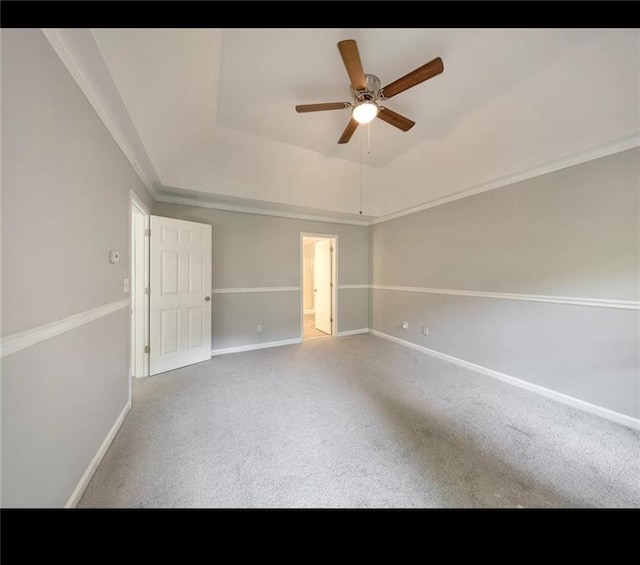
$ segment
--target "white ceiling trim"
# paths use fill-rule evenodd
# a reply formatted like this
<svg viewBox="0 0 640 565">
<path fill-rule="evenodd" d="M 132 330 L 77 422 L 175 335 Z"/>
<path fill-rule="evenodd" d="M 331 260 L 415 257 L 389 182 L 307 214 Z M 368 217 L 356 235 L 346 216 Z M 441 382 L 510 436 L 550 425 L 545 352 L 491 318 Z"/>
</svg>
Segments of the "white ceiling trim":
<svg viewBox="0 0 640 565">
<path fill-rule="evenodd" d="M 542 175 L 640 146 L 640 135 L 635 134 L 612 142 L 539 165 L 514 174 L 499 178 L 445 197 L 439 198 L 420 205 L 365 221 L 351 220 L 329 216 L 298 213 L 225 204 L 210 202 L 203 202 L 187 196 L 183 197 L 159 195 L 154 194 L 155 201 L 231 211 L 316 221 L 365 226 L 373 225 L 415 213 L 477 194 L 510 185 Z"/>
<path fill-rule="evenodd" d="M 433 200 L 426 203 L 390 214 L 378 217 L 370 221 L 369 225 L 381 223 L 470 196 L 502 187 L 592 160 L 640 146 L 640 135 L 636 134 L 559 159 L 548 162 L 541 165 L 476 186 L 451 195 Z"/>
<path fill-rule="evenodd" d="M 155 201 L 247 213 L 296 219 L 365 226 L 381 223 L 470 196 L 502 187 L 578 164 L 640 146 L 640 135 L 635 134 L 597 147 L 548 162 L 538 166 L 466 189 L 451 195 L 426 202 L 422 204 L 369 220 L 352 220 L 319 214 L 308 214 L 201 201 L 187 196 L 182 197 L 162 195 L 156 190 L 157 174 L 147 166 L 142 165 L 131 142 L 108 104 L 104 102 L 94 81 L 82 68 L 78 62 L 81 58 L 71 41 L 67 39 L 64 29 L 42 29 L 42 31 L 112 136 Z"/>
<path fill-rule="evenodd" d="M 228 211 L 280 217 L 303 220 L 326 222 L 351 225 L 366 226 L 370 225 L 369 221 L 361 220 L 353 220 L 322 215 L 308 214 L 250 207 L 212 202 L 204 202 L 188 197 L 183 197 L 163 195 L 155 196 L 156 201 L 167 203 L 202 207 Z"/>
<path fill-rule="evenodd" d="M 136 156 L 135 152 L 127 136 L 122 130 L 112 112 L 103 101 L 91 78 L 82 70 L 73 47 L 65 37 L 63 29 L 43 28 L 41 30 L 76 82 L 130 163 L 142 182 L 149 191 L 154 199 L 157 199 L 157 191 L 155 190 L 153 177 L 158 175 L 146 172 Z"/>
</svg>

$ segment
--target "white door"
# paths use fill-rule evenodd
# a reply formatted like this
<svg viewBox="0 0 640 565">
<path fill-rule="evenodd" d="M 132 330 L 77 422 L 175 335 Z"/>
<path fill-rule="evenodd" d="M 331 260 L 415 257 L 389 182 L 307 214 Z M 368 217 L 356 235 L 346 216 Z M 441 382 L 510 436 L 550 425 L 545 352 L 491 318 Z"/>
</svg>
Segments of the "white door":
<svg viewBox="0 0 640 565">
<path fill-rule="evenodd" d="M 131 376 L 140 377 L 145 376 L 145 355 L 144 351 L 146 330 L 145 325 L 145 308 L 146 304 L 145 285 L 145 261 L 147 257 L 145 251 L 146 240 L 145 235 L 145 216 L 133 210 L 132 217 L 132 254 L 133 260 L 131 271 L 131 301 L 132 321 L 131 332 L 132 338 L 131 349 Z"/>
<path fill-rule="evenodd" d="M 155 216 L 151 216 L 150 256 L 150 375 L 210 359 L 211 347 L 211 225 Z"/>
<path fill-rule="evenodd" d="M 314 269 L 314 298 L 315 320 L 315 326 L 318 330 L 332 335 L 332 244 L 330 239 L 315 242 Z"/>
</svg>

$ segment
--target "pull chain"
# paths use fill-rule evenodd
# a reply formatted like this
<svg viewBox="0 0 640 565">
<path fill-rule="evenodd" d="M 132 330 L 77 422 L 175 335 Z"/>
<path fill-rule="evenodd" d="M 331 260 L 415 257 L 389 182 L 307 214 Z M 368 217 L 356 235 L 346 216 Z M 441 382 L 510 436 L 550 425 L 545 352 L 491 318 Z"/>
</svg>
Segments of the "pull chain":
<svg viewBox="0 0 640 565">
<path fill-rule="evenodd" d="M 359 214 L 362 215 L 363 213 L 362 208 L 363 210 L 363 194 L 364 190 L 363 173 L 363 137 L 361 134 L 361 152 L 360 150 L 361 156 L 361 160 L 360 175 L 361 179 L 360 188 L 360 209 Z"/>
<path fill-rule="evenodd" d="M 360 209 L 359 214 L 362 215 L 363 213 L 364 183 L 364 173 L 363 156 L 364 152 L 363 141 L 363 136 L 361 136 L 361 161 L 360 174 L 361 178 L 360 189 Z M 371 135 L 370 122 L 367 125 L 367 155 L 371 155 Z"/>
</svg>

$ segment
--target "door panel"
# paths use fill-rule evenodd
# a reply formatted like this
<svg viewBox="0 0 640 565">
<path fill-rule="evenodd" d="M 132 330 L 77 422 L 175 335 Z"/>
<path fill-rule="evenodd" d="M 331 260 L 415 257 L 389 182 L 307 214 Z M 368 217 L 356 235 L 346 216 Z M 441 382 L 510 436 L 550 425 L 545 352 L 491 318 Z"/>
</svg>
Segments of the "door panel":
<svg viewBox="0 0 640 565">
<path fill-rule="evenodd" d="M 164 355 L 171 353 L 177 352 L 178 348 L 179 334 L 179 310 L 175 309 L 163 310 L 161 314 L 161 335 L 162 343 L 161 354 Z"/>
<path fill-rule="evenodd" d="M 315 320 L 315 328 L 328 334 L 332 334 L 332 290 L 331 286 L 332 276 L 332 243 L 329 239 L 315 242 L 314 267 L 314 298 Z"/>
<path fill-rule="evenodd" d="M 200 254 L 189 253 L 188 287 L 189 293 L 198 293 L 203 291 L 203 285 L 204 257 Z"/>
<path fill-rule="evenodd" d="M 202 341 L 204 330 L 203 326 L 204 314 L 204 307 L 195 306 L 188 309 L 188 314 L 189 318 L 188 323 L 189 332 L 188 343 L 188 347 L 191 348 L 202 346 Z"/>
<path fill-rule="evenodd" d="M 209 359 L 211 351 L 211 226 L 187 221 L 151 216 L 151 228 L 150 247 L 151 252 L 150 317 L 150 375 L 155 374 Z"/>
<path fill-rule="evenodd" d="M 178 277 L 179 269 L 178 264 L 179 254 L 177 250 L 161 250 L 161 283 L 160 294 L 163 295 L 176 294 L 178 291 Z"/>
<path fill-rule="evenodd" d="M 169 226 L 161 225 L 161 241 L 164 243 L 179 243 L 179 228 L 175 226 Z"/>
</svg>

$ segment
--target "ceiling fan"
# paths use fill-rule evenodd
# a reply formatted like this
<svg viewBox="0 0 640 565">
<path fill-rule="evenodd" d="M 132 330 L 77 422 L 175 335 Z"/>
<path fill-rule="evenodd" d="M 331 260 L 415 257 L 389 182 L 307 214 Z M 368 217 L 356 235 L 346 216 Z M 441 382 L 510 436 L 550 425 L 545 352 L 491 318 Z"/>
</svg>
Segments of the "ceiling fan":
<svg viewBox="0 0 640 565">
<path fill-rule="evenodd" d="M 340 102 L 297 105 L 295 110 L 300 113 L 351 108 L 352 112 L 351 118 L 338 142 L 343 144 L 348 142 L 359 125 L 368 123 L 377 117 L 403 131 L 407 131 L 415 125 L 413 121 L 379 104 L 406 90 L 443 72 L 444 68 L 442 59 L 438 57 L 382 88 L 379 78 L 372 74 L 365 74 L 362 65 L 355 40 L 349 39 L 338 42 L 338 47 L 351 82 L 351 92 L 354 102 Z"/>
</svg>

